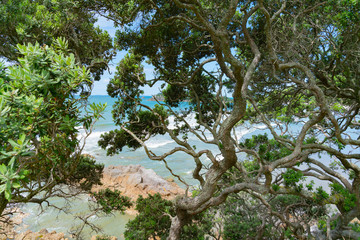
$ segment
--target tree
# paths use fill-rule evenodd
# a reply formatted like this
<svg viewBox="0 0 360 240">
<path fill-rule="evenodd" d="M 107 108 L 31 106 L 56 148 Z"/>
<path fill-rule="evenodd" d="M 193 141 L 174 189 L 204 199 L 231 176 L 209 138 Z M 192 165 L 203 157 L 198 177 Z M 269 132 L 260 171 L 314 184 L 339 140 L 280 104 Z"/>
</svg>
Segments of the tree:
<svg viewBox="0 0 360 240">
<path fill-rule="evenodd" d="M 251 194 L 244 192 L 237 194 L 231 195 L 227 198 L 226 203 L 216 207 L 210 210 L 220 216 L 220 223 L 222 223 L 223 229 L 222 237 L 225 239 L 291 239 L 297 237 L 293 233 L 295 229 L 288 229 L 297 225 L 296 231 L 304 231 L 311 232 L 310 230 L 316 221 L 322 221 L 326 213 L 326 207 L 319 203 L 313 199 L 302 198 L 301 196 L 281 194 L 275 195 L 268 194 L 264 196 L 266 204 L 256 197 Z M 221 181 L 224 184 L 235 184 L 239 176 L 235 170 L 232 169 L 224 175 Z M 249 171 L 253 168 L 253 162 L 247 162 L 246 164 Z M 276 189 L 276 184 L 272 187 Z"/>
<path fill-rule="evenodd" d="M 87 138 L 91 132 L 94 124 L 106 106 L 105 104 L 88 104 L 86 95 L 75 96 L 82 89 L 92 87 L 92 80 L 88 69 L 78 65 L 73 54 L 68 53 L 67 42 L 59 38 L 52 47 L 37 44 L 18 45 L 17 48 L 22 57 L 18 59 L 19 64 L 6 68 L 1 65 L 0 76 L 0 215 L 9 203 L 24 203 L 31 202 L 40 204 L 47 201 L 48 197 L 70 197 L 84 191 L 90 191 L 92 184 L 99 184 L 102 175 L 103 165 L 95 163 L 94 159 L 82 154 L 84 143 L 78 137 L 79 132 L 78 127 L 84 128 L 85 134 L 83 138 Z M 64 185 L 68 186 L 70 191 L 64 189 Z"/>
<path fill-rule="evenodd" d="M 81 5 L 79 1 L 59 0 L 54 1 L 44 0 L 28 1 L 30 0 L 1 0 L 0 3 L 0 38 L 0 56 L 4 58 L 8 61 L 17 61 L 19 56 L 19 52 L 16 47 L 19 44 L 35 43 L 51 45 L 54 40 L 59 37 L 67 38 L 69 49 L 74 55 L 78 63 L 85 65 L 91 72 L 95 80 L 99 80 L 101 75 L 107 68 L 107 64 L 112 58 L 114 54 L 112 50 L 112 40 L 108 33 L 93 25 L 97 19 L 94 12 L 89 11 L 84 5 Z"/>
<path fill-rule="evenodd" d="M 124 233 L 125 238 L 130 240 L 143 239 L 164 239 L 168 236 L 170 225 L 170 218 L 175 215 L 174 205 L 171 201 L 160 198 L 162 197 L 158 193 L 154 195 L 150 195 L 146 198 L 144 198 L 140 195 L 136 202 L 136 209 L 139 213 L 134 220 L 129 221 L 126 226 L 126 230 Z M 211 229 L 211 220 L 203 213 L 198 215 L 195 221 L 189 221 L 181 234 L 180 239 L 192 239 L 203 240 L 205 234 L 209 234 Z"/>
<path fill-rule="evenodd" d="M 192 175 L 200 184 L 199 194 L 194 197 L 185 195 L 175 200 L 176 216 L 172 217 L 168 239 L 178 239 L 182 228 L 193 216 L 222 203 L 231 195 L 246 192 L 258 199 L 271 214 L 287 225 L 287 232 L 300 239 L 311 237 L 312 233 L 295 222 L 284 219 L 279 212 L 271 208 L 269 198 L 279 196 L 298 196 L 321 205 L 335 204 L 338 213 L 327 218 L 327 231 L 319 237 L 334 239 L 345 237 L 358 240 L 360 233 L 348 228 L 350 222 L 360 215 L 360 174 L 358 149 L 360 142 L 358 138 L 360 99 L 359 83 L 360 1 L 340 0 L 321 1 L 317 0 L 296 1 L 276 0 L 241 1 L 237 0 L 219 1 L 194 0 L 150 1 L 84 1 L 101 15 L 108 17 L 124 30 L 117 32 L 116 44 L 119 50 L 128 50 L 129 54 L 120 62 L 115 76 L 108 85 L 108 94 L 118 99 L 113 111 L 114 120 L 120 129 L 103 135 L 99 144 L 111 154 L 121 151 L 124 146 L 138 148 L 142 146 L 151 160 L 166 162 L 167 157 L 180 151 L 189 155 L 197 165 Z M 152 85 L 157 82 L 164 82 L 162 92 L 165 100 L 152 109 L 141 103 L 141 86 Z M 157 134 L 168 134 L 179 146 L 158 156 L 146 147 L 146 140 Z M 261 123 L 265 125 L 270 136 L 244 139 L 236 133 L 235 128 L 248 125 Z M 190 133 L 202 141 L 218 148 L 215 152 L 208 149 L 200 149 L 190 144 L 187 137 Z M 145 60 L 153 65 L 156 73 L 154 79 L 146 79 L 141 64 Z M 231 169 L 236 169 L 236 184 L 221 184 L 220 179 Z M 185 98 L 189 101 L 190 108 L 179 113 L 173 109 Z M 311 185 L 310 178 L 329 185 L 329 190 Z M 192 127 L 186 119 L 194 113 L 198 124 Z M 168 120 L 171 115 L 175 117 L 176 129 L 170 129 Z M 202 156 L 211 159 L 212 165 L 205 169 Z M 226 93 L 232 96 L 229 100 Z"/>
</svg>

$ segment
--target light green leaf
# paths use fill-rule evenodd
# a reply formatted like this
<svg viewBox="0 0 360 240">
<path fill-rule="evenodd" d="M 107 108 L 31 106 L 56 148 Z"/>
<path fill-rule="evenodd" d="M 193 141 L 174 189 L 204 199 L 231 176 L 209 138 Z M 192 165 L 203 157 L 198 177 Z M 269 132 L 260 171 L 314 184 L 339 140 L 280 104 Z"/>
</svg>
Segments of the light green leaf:
<svg viewBox="0 0 360 240">
<path fill-rule="evenodd" d="M 18 149 L 19 147 L 19 146 L 16 142 L 11 139 L 8 140 L 8 141 L 14 148 Z"/>
<path fill-rule="evenodd" d="M 5 174 L 7 171 L 7 167 L 3 164 L 1 164 L 0 167 L 0 173 L 4 175 L 5 175 Z"/>
<path fill-rule="evenodd" d="M 4 175 L 0 174 L 0 180 L 1 182 L 5 182 L 9 180 L 8 179 L 6 175 Z"/>
<path fill-rule="evenodd" d="M 4 192 L 6 187 L 6 185 L 5 184 L 1 184 L 0 187 L 0 193 Z"/>
<path fill-rule="evenodd" d="M 10 192 L 6 190 L 5 190 L 4 194 L 5 192 L 5 197 L 9 202 L 11 199 L 11 192 Z"/>
<path fill-rule="evenodd" d="M 15 158 L 16 157 L 12 157 L 8 164 L 8 168 L 9 166 L 11 170 L 12 169 L 14 168 Z"/>
<path fill-rule="evenodd" d="M 19 188 L 22 186 L 17 182 L 13 182 L 13 185 L 12 183 L 13 188 Z"/>
</svg>

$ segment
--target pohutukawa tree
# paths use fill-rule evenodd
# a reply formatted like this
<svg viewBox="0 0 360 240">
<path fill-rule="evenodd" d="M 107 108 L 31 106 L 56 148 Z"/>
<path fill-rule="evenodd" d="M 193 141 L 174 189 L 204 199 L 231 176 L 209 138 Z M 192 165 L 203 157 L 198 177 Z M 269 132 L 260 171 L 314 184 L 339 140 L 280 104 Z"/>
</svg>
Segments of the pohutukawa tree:
<svg viewBox="0 0 360 240">
<path fill-rule="evenodd" d="M 142 1 L 92 1 L 84 1 L 100 14 L 122 27 L 117 33 L 116 43 L 119 49 L 128 50 L 129 54 L 119 64 L 116 74 L 107 87 L 109 95 L 119 99 L 113 109 L 114 121 L 121 128 L 103 135 L 99 144 L 114 155 L 125 146 L 133 148 L 143 147 L 150 160 L 164 161 L 174 153 L 185 152 L 195 163 L 193 177 L 199 182 L 200 192 L 194 197 L 187 195 L 177 198 L 168 239 L 179 239 L 182 227 L 191 221 L 192 217 L 207 209 L 224 203 L 229 196 L 244 192 L 256 198 L 271 215 L 279 219 L 286 234 L 303 240 L 316 234 L 292 217 L 286 217 L 269 203 L 275 196 L 298 196 L 312 204 L 323 206 L 331 204 L 336 207 L 336 214 L 328 216 L 323 232 L 317 237 L 332 239 L 344 238 L 359 239 L 360 233 L 349 227 L 352 220 L 360 216 L 360 168 L 358 163 L 360 142 L 358 138 L 360 99 L 359 83 L 360 65 L 360 1 L 340 0 L 321 1 L 317 0 L 296 1 L 276 0 L 241 1 L 237 0 L 215 1 L 200 0 Z M 157 82 L 164 82 L 162 92 L 165 100 L 152 109 L 141 103 L 141 86 L 151 86 Z M 170 151 L 158 156 L 146 147 L 146 140 L 158 134 L 167 134 L 179 145 Z M 254 136 L 246 140 L 236 134 L 235 127 L 257 123 L 265 124 L 268 135 Z M 193 146 L 187 139 L 189 133 L 210 146 L 216 147 L 218 151 Z M 154 66 L 155 75 L 154 79 L 146 79 L 141 64 L 145 59 Z M 189 110 L 180 112 L 173 110 L 184 100 L 189 101 Z M 232 179 L 227 185 L 222 179 L 231 169 Z M 189 125 L 188 118 L 190 114 L 195 114 L 196 126 Z M 176 125 L 169 129 L 169 116 L 174 116 Z M 212 164 L 204 169 L 204 156 L 211 160 Z M 316 182 L 329 188 L 317 187 Z M 314 225 L 321 220 L 314 218 Z M 222 157 L 215 157 L 219 152 Z M 229 99 L 225 93 L 232 95 Z"/>
</svg>

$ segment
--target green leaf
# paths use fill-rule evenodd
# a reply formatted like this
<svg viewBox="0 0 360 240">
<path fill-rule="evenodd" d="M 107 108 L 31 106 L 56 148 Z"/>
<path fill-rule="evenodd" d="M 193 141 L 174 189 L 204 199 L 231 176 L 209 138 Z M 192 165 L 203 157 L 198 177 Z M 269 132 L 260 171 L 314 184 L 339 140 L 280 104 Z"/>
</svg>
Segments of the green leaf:
<svg viewBox="0 0 360 240">
<path fill-rule="evenodd" d="M 1 184 L 0 187 L 0 193 L 4 192 L 6 188 L 6 185 L 5 184 Z"/>
<path fill-rule="evenodd" d="M 5 174 L 7 171 L 7 167 L 3 164 L 1 164 L 0 167 L 0 173 L 4 175 L 5 175 Z"/>
<path fill-rule="evenodd" d="M 9 202 L 11 199 L 11 192 L 6 190 L 5 190 L 4 194 L 5 192 L 5 197 Z"/>
<path fill-rule="evenodd" d="M 8 141 L 12 146 L 13 148 L 18 149 L 20 147 L 16 142 L 11 139 L 8 140 Z"/>
<path fill-rule="evenodd" d="M 8 164 L 8 166 L 10 169 L 14 169 L 15 159 L 15 157 L 12 157 Z"/>
</svg>

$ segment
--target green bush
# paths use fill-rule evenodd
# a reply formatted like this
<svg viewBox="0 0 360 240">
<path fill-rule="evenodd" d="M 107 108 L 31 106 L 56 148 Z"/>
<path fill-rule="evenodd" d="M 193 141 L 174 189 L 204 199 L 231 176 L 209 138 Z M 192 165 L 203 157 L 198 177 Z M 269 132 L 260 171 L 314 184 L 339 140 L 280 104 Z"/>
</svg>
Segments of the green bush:
<svg viewBox="0 0 360 240">
<path fill-rule="evenodd" d="M 136 203 L 136 210 L 139 212 L 135 219 L 128 222 L 126 228 L 124 235 L 126 240 L 153 239 L 158 238 L 165 240 L 168 236 L 171 223 L 170 216 L 175 216 L 175 208 L 173 202 L 161 198 L 160 194 L 148 195 L 148 198 L 139 197 Z M 181 239 L 186 240 L 190 239 L 199 240 L 205 239 L 205 235 L 210 233 L 210 230 L 212 226 L 211 220 L 206 217 L 204 213 L 199 215 L 194 216 L 193 219 L 189 219 L 189 223 L 183 227 L 181 234 Z"/>
</svg>

